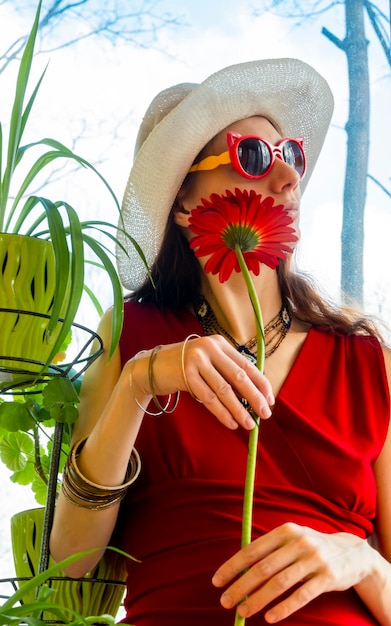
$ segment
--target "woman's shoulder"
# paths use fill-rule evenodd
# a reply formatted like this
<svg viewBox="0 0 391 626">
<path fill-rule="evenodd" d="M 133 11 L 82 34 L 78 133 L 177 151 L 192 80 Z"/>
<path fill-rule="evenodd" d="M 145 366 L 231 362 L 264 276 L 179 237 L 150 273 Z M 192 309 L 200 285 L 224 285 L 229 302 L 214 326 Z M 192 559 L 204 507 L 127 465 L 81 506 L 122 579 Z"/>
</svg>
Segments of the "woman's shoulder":
<svg viewBox="0 0 391 626">
<path fill-rule="evenodd" d="M 360 371 L 363 375 L 367 375 L 372 378 L 377 376 L 379 383 L 384 384 L 386 377 L 388 378 L 388 385 L 391 380 L 391 350 L 385 347 L 377 337 L 373 335 L 361 333 L 349 333 L 337 332 L 330 328 L 322 326 L 313 326 L 310 331 L 316 350 L 335 359 L 339 362 L 344 362 L 347 369 L 355 371 Z"/>
<path fill-rule="evenodd" d="M 313 325 L 311 328 L 311 333 L 314 333 L 321 337 L 326 341 L 355 346 L 368 346 L 380 350 L 381 348 L 381 342 L 376 336 L 368 333 L 358 332 L 346 332 L 324 325 Z"/>
</svg>

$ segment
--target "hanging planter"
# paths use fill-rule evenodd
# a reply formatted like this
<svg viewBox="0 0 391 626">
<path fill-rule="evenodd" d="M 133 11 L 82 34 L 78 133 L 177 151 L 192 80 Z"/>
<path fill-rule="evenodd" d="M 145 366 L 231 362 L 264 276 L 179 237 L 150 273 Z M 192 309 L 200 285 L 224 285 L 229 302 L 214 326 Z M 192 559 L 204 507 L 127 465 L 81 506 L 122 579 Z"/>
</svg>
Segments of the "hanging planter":
<svg viewBox="0 0 391 626">
<path fill-rule="evenodd" d="M 56 288 L 56 269 L 53 247 L 49 241 L 19 235 L 0 233 L 0 315 L 1 321 L 0 348 L 0 366 L 3 371 L 0 383 L 15 380 L 15 382 L 26 383 L 33 378 L 34 373 L 38 373 L 49 357 L 62 327 L 60 320 L 50 333 L 48 329 Z M 65 294 L 60 315 L 66 310 L 69 294 Z M 12 371 L 20 369 L 21 374 L 13 374 Z"/>
<path fill-rule="evenodd" d="M 115 616 L 120 608 L 125 588 L 124 582 L 125 574 L 123 557 L 116 553 L 108 551 L 104 555 L 95 568 L 86 577 L 79 579 L 71 579 L 65 576 L 57 576 L 49 581 L 50 586 L 55 592 L 55 601 L 65 607 L 70 607 L 84 617 L 107 614 Z M 26 580 L 19 580 L 19 586 L 25 584 L 38 573 L 45 508 L 38 508 L 20 512 L 14 515 L 11 520 L 11 537 L 16 576 Z M 35 589 L 24 598 L 24 602 L 35 602 Z M 56 619 L 55 615 L 45 612 L 42 619 L 48 621 Z M 54 565 L 51 561 L 49 566 Z"/>
</svg>

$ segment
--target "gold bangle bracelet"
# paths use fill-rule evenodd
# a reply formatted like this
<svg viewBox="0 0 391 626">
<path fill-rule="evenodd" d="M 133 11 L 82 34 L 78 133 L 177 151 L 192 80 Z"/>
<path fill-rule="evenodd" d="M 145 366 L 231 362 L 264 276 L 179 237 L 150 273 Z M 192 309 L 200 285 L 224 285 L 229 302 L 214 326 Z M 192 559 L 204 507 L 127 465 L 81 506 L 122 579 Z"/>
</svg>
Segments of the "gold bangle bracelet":
<svg viewBox="0 0 391 626">
<path fill-rule="evenodd" d="M 162 407 L 159 401 L 155 392 L 153 376 L 153 363 L 156 357 L 157 353 L 161 348 L 163 346 L 159 345 L 154 347 L 151 353 L 148 365 L 148 375 L 150 388 L 153 400 L 155 405 L 161 412 L 160 414 L 169 414 L 173 413 L 177 406 L 179 401 L 180 391 L 175 392 L 175 399 L 172 407 L 169 410 L 168 407 L 170 406 L 171 400 L 173 394 L 169 394 L 169 396 L 165 407 Z"/>
<path fill-rule="evenodd" d="M 163 411 L 160 411 L 153 413 L 146 408 L 141 405 L 137 398 L 133 388 L 132 381 L 133 368 L 133 364 L 138 358 L 138 357 L 147 352 L 147 350 L 141 350 L 134 356 L 129 360 L 132 364 L 130 374 L 129 386 L 135 402 L 140 409 L 146 414 L 153 417 L 158 416 L 163 414 Z M 168 404 L 167 407 L 169 406 Z"/>
<path fill-rule="evenodd" d="M 194 394 L 189 385 L 185 370 L 185 354 L 187 345 L 189 340 L 201 337 L 197 334 L 190 334 L 184 341 L 183 343 L 181 357 L 182 375 L 188 392 L 197 402 L 202 403 L 202 401 Z"/>
<path fill-rule="evenodd" d="M 151 365 L 151 358 L 155 358 L 157 352 L 162 346 L 157 346 L 152 351 L 148 364 L 148 374 L 151 393 L 155 406 L 159 409 L 158 412 L 152 412 L 142 405 L 137 398 L 132 385 L 132 380 L 133 364 L 132 366 L 130 374 L 129 386 L 135 402 L 140 409 L 146 414 L 153 417 L 159 416 L 165 413 L 171 413 L 177 406 L 179 399 L 179 392 L 177 392 L 173 408 L 169 411 L 167 410 L 171 403 L 172 394 L 169 394 L 165 407 L 161 406 L 154 391 L 154 386 Z M 140 350 L 129 362 L 134 362 L 141 355 L 148 350 Z"/>
<path fill-rule="evenodd" d="M 77 460 L 79 455 L 87 440 L 87 437 L 76 442 L 72 447 L 63 471 L 62 486 L 62 491 L 67 500 L 78 506 L 94 510 L 98 509 L 107 508 L 113 505 L 124 497 L 130 485 L 136 481 L 141 469 L 141 460 L 137 450 L 133 447 L 126 474 L 124 483 L 118 486 L 107 486 L 101 485 L 90 480 L 83 475 L 78 466 Z"/>
</svg>

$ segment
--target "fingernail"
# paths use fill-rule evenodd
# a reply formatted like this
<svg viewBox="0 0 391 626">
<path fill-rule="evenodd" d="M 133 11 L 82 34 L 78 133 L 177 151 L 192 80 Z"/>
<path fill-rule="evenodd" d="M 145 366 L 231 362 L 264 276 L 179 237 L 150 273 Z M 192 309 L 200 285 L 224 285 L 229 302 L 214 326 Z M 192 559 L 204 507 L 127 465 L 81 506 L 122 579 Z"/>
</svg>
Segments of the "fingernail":
<svg viewBox="0 0 391 626">
<path fill-rule="evenodd" d="M 224 608 L 230 608 L 234 606 L 234 604 L 232 598 L 229 593 L 224 593 L 221 597 L 221 603 Z"/>
<path fill-rule="evenodd" d="M 261 410 L 262 417 L 264 418 L 268 418 L 270 417 L 272 413 L 270 407 L 268 406 L 263 406 Z"/>
<path fill-rule="evenodd" d="M 245 418 L 245 427 L 248 429 L 253 429 L 255 426 L 255 422 L 253 418 L 249 416 Z"/>
<path fill-rule="evenodd" d="M 244 603 L 239 605 L 238 610 L 239 612 L 242 617 L 247 617 L 249 614 L 249 608 L 247 604 Z"/>
<path fill-rule="evenodd" d="M 268 612 L 265 616 L 266 621 L 270 623 L 274 623 L 277 619 L 277 618 L 276 614 L 272 613 L 273 612 Z"/>
</svg>

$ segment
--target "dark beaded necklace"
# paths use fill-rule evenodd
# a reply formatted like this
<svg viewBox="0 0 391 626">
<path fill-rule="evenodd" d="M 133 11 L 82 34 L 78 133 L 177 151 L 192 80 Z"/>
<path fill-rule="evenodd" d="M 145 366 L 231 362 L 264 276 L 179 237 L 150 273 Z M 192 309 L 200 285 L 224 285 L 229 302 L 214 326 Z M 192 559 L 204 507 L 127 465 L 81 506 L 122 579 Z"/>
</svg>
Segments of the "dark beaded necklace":
<svg viewBox="0 0 391 626">
<path fill-rule="evenodd" d="M 195 309 L 196 315 L 203 327 L 205 335 L 220 334 L 226 338 L 238 351 L 244 354 L 254 362 L 256 362 L 257 337 L 255 336 L 244 344 L 239 344 L 219 323 L 211 307 L 206 299 L 201 295 Z M 291 317 L 287 307 L 284 303 L 283 306 L 274 318 L 264 327 L 265 347 L 265 359 L 275 352 L 289 331 L 291 324 Z"/>
</svg>

